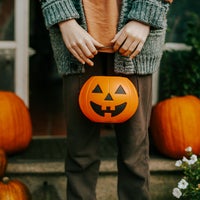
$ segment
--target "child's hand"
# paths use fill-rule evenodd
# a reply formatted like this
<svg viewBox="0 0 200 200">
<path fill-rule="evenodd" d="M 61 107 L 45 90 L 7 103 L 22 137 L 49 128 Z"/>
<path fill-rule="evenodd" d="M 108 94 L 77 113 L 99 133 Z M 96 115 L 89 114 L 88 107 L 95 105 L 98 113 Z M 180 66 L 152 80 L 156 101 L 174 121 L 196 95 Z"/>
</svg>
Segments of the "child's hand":
<svg viewBox="0 0 200 200">
<path fill-rule="evenodd" d="M 66 46 L 71 53 L 83 64 L 87 63 L 88 65 L 93 66 L 94 64 L 91 59 L 92 58 L 97 54 L 97 48 L 104 46 L 98 42 L 89 34 L 73 19 L 71 20 L 69 20 L 62 22 L 59 23 L 59 27 L 62 34 L 63 40 Z"/>
<path fill-rule="evenodd" d="M 170 4 L 173 3 L 173 0 L 165 0 L 165 2 L 170 3 Z"/>
<path fill-rule="evenodd" d="M 130 21 L 119 31 L 111 42 L 114 43 L 113 47 L 114 51 L 119 51 L 119 52 L 121 55 L 130 57 L 130 59 L 132 59 L 137 55 L 139 54 L 142 49 L 148 35 L 149 35 L 150 29 L 149 25 L 146 25 L 140 22 L 136 21 Z"/>
</svg>

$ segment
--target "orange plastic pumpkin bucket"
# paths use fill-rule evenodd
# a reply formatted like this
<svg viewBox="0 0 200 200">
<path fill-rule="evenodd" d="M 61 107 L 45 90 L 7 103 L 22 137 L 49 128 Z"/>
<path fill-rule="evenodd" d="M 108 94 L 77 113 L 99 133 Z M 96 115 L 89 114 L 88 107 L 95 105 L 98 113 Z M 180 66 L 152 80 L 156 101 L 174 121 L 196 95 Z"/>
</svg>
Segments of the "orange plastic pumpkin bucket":
<svg viewBox="0 0 200 200">
<path fill-rule="evenodd" d="M 136 112 L 138 105 L 139 100 L 138 99 L 138 94 L 136 89 L 132 82 L 128 78 L 124 77 L 116 76 L 92 76 L 85 82 L 81 89 L 79 97 L 79 102 L 80 108 L 84 115 L 92 121 L 96 122 L 105 123 L 120 123 L 125 121 L 129 119 Z"/>
</svg>

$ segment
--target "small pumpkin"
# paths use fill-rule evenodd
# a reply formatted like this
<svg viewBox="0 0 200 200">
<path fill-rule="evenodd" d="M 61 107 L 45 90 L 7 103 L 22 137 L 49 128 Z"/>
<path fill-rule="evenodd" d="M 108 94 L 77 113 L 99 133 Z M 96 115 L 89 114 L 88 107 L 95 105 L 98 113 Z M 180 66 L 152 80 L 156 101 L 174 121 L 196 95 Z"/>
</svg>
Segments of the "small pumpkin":
<svg viewBox="0 0 200 200">
<path fill-rule="evenodd" d="M 185 150 L 188 146 L 192 147 L 194 153 L 199 154 L 200 152 L 200 142 L 199 138 L 200 132 L 200 101 L 197 97 L 190 95 L 178 97 L 173 97 L 160 102 L 153 107 L 151 116 L 150 125 L 150 132 L 152 136 L 153 141 L 157 149 L 163 154 L 169 157 L 177 159 L 182 158 L 185 154 Z"/>
<path fill-rule="evenodd" d="M 5 152 L 9 154 L 15 153 L 19 151 L 21 151 L 28 147 L 32 137 L 32 127 L 30 115 L 28 109 L 22 100 L 22 99 L 12 92 L 2 91 L 0 91 L 0 148 L 4 149 Z"/>
<path fill-rule="evenodd" d="M 31 195 L 29 190 L 25 184 L 20 181 L 16 179 L 11 180 L 7 177 L 4 177 L 0 183 L 0 200 L 7 200 L 5 199 L 14 200 L 31 200 Z"/>
<path fill-rule="evenodd" d="M 6 154 L 4 150 L 0 148 L 0 178 L 2 178 L 5 174 L 6 169 L 7 165 L 7 158 Z"/>
<path fill-rule="evenodd" d="M 111 123 L 119 123 L 123 122 L 127 120 L 135 113 L 138 106 L 138 95 L 135 87 L 129 79 L 125 77 L 113 76 L 91 76 L 85 83 L 81 89 L 79 97 L 79 104 L 82 111 L 85 115 L 87 117 L 92 121 L 96 122 Z"/>
</svg>

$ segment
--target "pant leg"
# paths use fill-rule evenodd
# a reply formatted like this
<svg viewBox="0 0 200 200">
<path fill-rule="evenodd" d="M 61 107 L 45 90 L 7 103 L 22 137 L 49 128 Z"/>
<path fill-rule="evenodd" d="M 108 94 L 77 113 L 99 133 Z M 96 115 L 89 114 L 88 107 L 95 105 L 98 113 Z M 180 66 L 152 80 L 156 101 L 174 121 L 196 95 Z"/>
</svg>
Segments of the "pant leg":
<svg viewBox="0 0 200 200">
<path fill-rule="evenodd" d="M 118 192 L 119 200 L 149 200 L 149 152 L 148 129 L 151 108 L 152 84 L 152 75 L 147 76 L 138 76 L 138 79 L 134 76 L 129 76 L 129 78 L 136 86 L 138 90 L 139 94 L 139 106 L 136 112 L 133 117 L 129 120 L 123 123 L 119 124 L 115 124 L 115 128 L 118 146 Z"/>
<path fill-rule="evenodd" d="M 102 75 L 103 71 L 104 71 L 102 61 L 104 61 L 101 55 L 95 57 L 95 66 L 91 67 L 86 65 L 86 72 L 81 75 L 68 75 L 63 77 L 63 92 L 65 109 L 65 113 L 67 134 L 67 142 L 66 147 L 67 151 L 65 168 L 67 179 L 67 200 L 95 200 L 96 198 L 95 190 L 99 172 L 100 158 L 99 152 L 100 130 L 100 124 L 92 122 L 85 117 L 82 113 L 80 109 L 78 104 L 78 100 L 79 92 L 83 84 L 90 76 L 95 75 Z"/>
<path fill-rule="evenodd" d="M 67 150 L 66 161 L 65 170 L 66 168 L 67 182 L 67 199 L 72 200 L 95 200 L 95 191 L 96 183 L 98 175 L 98 171 L 100 162 L 98 150 L 99 142 L 99 126 L 96 124 L 91 122 L 84 117 L 81 112 L 78 105 L 78 97 L 80 85 L 80 79 L 79 75 L 65 76 L 63 81 L 64 89 L 64 99 L 66 116 L 67 136 L 67 142 L 66 146 Z"/>
</svg>

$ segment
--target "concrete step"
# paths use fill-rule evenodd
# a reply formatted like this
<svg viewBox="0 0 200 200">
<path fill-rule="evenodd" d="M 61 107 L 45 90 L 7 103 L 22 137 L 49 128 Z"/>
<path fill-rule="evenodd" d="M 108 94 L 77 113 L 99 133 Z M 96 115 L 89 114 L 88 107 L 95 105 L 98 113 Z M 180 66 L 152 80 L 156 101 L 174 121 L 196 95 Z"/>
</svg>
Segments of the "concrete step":
<svg viewBox="0 0 200 200">
<path fill-rule="evenodd" d="M 7 176 L 21 180 L 28 186 L 32 194 L 33 200 L 66 200 L 66 179 L 64 171 L 64 158 L 65 154 L 63 148 L 62 148 L 65 142 L 65 138 L 35 138 L 32 142 L 27 150 L 18 154 L 8 158 Z M 152 151 L 150 162 L 150 170 L 151 174 L 150 181 L 150 189 L 152 200 L 172 200 L 172 190 L 176 185 L 180 177 L 181 173 L 175 166 L 175 161 L 164 157 Z M 117 192 L 116 187 L 117 177 L 116 150 L 115 139 L 112 137 L 103 137 L 101 143 L 102 141 L 102 161 L 100 167 L 100 172 L 97 187 L 97 200 L 117 200 Z"/>
</svg>

